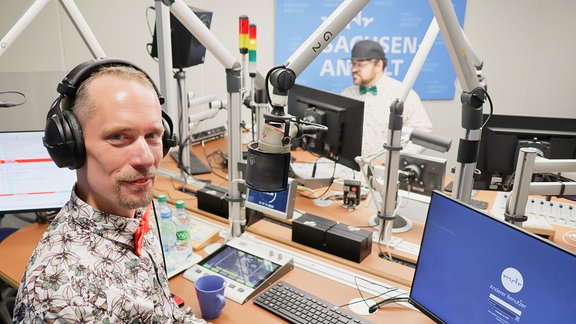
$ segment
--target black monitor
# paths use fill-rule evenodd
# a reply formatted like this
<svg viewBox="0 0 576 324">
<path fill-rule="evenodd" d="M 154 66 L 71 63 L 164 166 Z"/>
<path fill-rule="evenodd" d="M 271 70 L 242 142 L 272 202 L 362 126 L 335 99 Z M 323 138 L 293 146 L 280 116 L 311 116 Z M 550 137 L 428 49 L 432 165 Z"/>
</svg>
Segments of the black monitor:
<svg viewBox="0 0 576 324">
<path fill-rule="evenodd" d="M 573 252 L 518 227 L 498 219 L 440 193 L 436 191 L 432 195 L 411 290 L 409 301 L 437 322 L 448 323 L 576 323 L 576 309 L 573 304 L 576 299 L 576 281 L 573 276 L 576 265 L 576 256 Z"/>
<path fill-rule="evenodd" d="M 299 119 L 323 125 L 329 129 L 325 132 L 303 136 L 300 140 L 292 142 L 304 149 L 322 157 L 328 158 L 338 163 L 359 171 L 360 167 L 355 161 L 356 156 L 361 156 L 364 109 L 364 102 L 333 93 L 296 84 L 290 89 L 288 97 L 288 113 Z"/>
<path fill-rule="evenodd" d="M 516 166 L 518 153 L 521 147 L 535 147 L 542 156 L 551 159 L 576 159 L 576 119 L 526 116 L 502 115 L 493 115 L 488 119 L 489 114 L 484 114 L 484 121 L 489 120 L 482 130 L 477 167 L 480 172 L 479 176 L 475 181 L 474 187 L 478 189 L 507 191 L 511 190 Z M 550 174 L 542 175 L 537 173 L 531 181 L 556 181 L 558 177 Z"/>
<path fill-rule="evenodd" d="M 49 155 L 42 142 L 44 131 L 16 131 L 14 132 L 0 132 L 0 214 L 25 212 L 48 211 L 58 210 L 70 199 L 71 191 L 76 180 L 76 172 L 66 168 L 58 168 Z"/>
</svg>

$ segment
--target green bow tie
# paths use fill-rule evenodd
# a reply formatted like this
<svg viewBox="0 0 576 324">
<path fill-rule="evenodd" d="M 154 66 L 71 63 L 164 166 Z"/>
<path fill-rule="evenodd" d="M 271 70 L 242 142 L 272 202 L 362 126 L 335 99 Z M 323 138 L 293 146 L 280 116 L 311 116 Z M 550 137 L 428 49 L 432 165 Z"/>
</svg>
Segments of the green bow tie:
<svg viewBox="0 0 576 324">
<path fill-rule="evenodd" d="M 377 95 L 377 87 L 375 86 L 370 87 L 362 86 L 362 84 L 359 88 L 359 91 L 361 95 L 363 95 L 367 93 L 372 93 L 373 95 Z"/>
</svg>

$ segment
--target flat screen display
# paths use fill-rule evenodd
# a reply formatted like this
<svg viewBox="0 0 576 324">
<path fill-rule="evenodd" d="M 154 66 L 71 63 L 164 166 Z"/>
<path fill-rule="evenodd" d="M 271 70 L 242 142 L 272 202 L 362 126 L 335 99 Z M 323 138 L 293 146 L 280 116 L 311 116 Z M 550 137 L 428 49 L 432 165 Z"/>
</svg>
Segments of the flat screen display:
<svg viewBox="0 0 576 324">
<path fill-rule="evenodd" d="M 227 245 L 223 245 L 220 249 L 213 253 L 208 257 L 201 261 L 199 265 L 204 268 L 245 286 L 251 288 L 256 288 L 279 269 L 281 265 Z"/>
<path fill-rule="evenodd" d="M 576 323 L 576 308 L 574 304 L 576 297 L 576 254 L 508 223 L 499 220 L 437 192 L 432 195 L 410 296 L 411 302 L 439 322 L 456 323 Z"/>
<path fill-rule="evenodd" d="M 294 179 L 289 178 L 287 187 L 285 190 L 277 192 L 265 192 L 252 189 L 247 190 L 245 206 L 248 208 L 262 212 L 266 214 L 286 219 L 292 218 L 294 208 L 296 189 L 297 184 L 294 181 Z"/>
<path fill-rule="evenodd" d="M 43 131 L 22 131 L 20 132 L 0 132 L 0 213 L 56 210 L 62 207 L 70 198 L 71 191 L 76 179 L 76 171 L 58 168 L 51 158 L 42 143 Z"/>
</svg>

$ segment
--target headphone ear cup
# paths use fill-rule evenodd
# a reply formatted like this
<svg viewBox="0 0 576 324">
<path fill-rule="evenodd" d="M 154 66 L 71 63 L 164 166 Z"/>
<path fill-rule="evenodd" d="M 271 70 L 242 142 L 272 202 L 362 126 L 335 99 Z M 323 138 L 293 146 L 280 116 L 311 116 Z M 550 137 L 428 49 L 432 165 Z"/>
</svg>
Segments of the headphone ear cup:
<svg viewBox="0 0 576 324">
<path fill-rule="evenodd" d="M 173 124 L 171 119 L 168 114 L 162 111 L 162 115 L 164 128 L 164 131 L 162 139 L 163 151 L 163 156 L 166 156 L 171 148 L 176 146 L 178 141 L 177 136 L 173 132 Z"/>
<path fill-rule="evenodd" d="M 78 121 L 70 111 L 65 111 L 48 117 L 46 123 L 45 130 L 45 134 L 43 138 L 43 143 L 52 159 L 59 168 L 66 167 L 72 169 L 76 169 L 82 166 L 85 161 L 85 149 L 81 130 Z"/>
<path fill-rule="evenodd" d="M 65 124 L 66 139 L 69 140 L 65 143 L 68 145 L 71 152 L 71 162 L 69 168 L 72 169 L 78 169 L 85 163 L 86 157 L 85 147 L 82 130 L 80 124 L 77 119 L 74 115 L 70 110 L 64 110 L 62 114 L 65 121 L 64 126 Z"/>
</svg>

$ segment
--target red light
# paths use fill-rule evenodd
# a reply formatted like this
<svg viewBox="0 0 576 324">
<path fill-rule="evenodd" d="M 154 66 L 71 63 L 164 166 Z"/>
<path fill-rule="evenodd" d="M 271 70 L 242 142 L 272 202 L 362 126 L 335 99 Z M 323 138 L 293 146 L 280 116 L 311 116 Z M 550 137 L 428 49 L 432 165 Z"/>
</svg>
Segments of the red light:
<svg viewBox="0 0 576 324">
<path fill-rule="evenodd" d="M 249 20 L 247 16 L 243 15 L 239 17 L 239 43 L 240 53 L 245 54 L 248 52 L 248 42 L 249 24 Z"/>
</svg>

